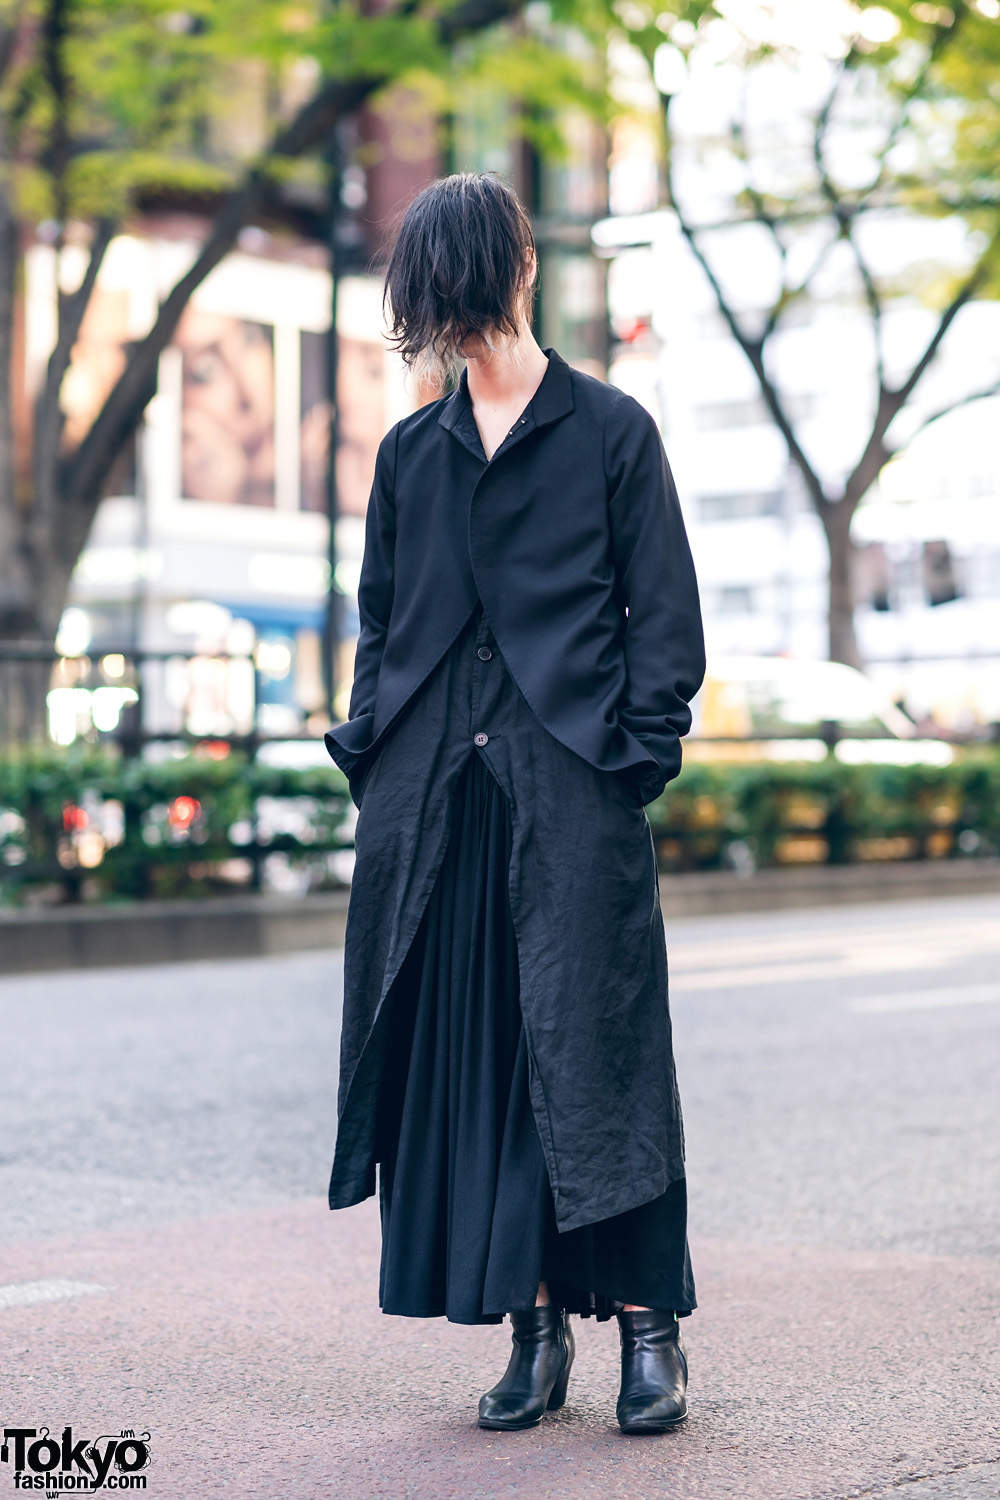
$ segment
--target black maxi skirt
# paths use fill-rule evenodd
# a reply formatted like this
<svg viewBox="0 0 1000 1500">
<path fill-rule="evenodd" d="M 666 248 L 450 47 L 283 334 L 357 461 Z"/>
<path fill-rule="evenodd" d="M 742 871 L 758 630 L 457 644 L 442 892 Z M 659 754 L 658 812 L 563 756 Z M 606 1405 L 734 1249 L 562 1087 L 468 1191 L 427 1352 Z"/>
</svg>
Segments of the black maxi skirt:
<svg viewBox="0 0 1000 1500">
<path fill-rule="evenodd" d="M 519 1005 L 517 952 L 506 887 L 513 829 L 507 798 L 483 759 L 472 752 L 457 785 L 450 839 L 434 890 L 391 993 L 393 1022 L 379 1110 L 380 1205 L 382 1228 L 380 1303 L 384 1313 L 418 1317 L 441 1316 L 463 1324 L 496 1323 L 510 1310 L 533 1307 L 540 1280 L 548 1283 L 552 1300 L 569 1311 L 608 1319 L 627 1302 L 687 1314 L 696 1306 L 686 1233 L 686 1183 L 676 1180 L 661 1197 L 621 1215 L 560 1234 L 528 1092 L 529 1058 Z"/>
</svg>

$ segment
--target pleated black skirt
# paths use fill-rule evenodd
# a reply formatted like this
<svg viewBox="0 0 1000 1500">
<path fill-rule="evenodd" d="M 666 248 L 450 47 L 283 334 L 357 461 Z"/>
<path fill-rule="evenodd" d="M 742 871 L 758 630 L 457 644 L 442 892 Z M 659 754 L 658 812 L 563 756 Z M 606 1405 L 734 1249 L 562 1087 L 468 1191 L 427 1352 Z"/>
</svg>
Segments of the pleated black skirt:
<svg viewBox="0 0 1000 1500">
<path fill-rule="evenodd" d="M 686 1238 L 686 1184 L 681 1179 L 648 1205 L 560 1235 L 528 1092 L 529 1058 L 519 1005 L 517 950 L 506 888 L 513 830 L 507 799 L 482 758 L 473 751 L 457 785 L 450 839 L 434 890 L 391 994 L 391 1038 L 379 1109 L 380 1202 L 382 1229 L 380 1303 L 385 1313 L 419 1317 L 440 1316 L 465 1324 L 499 1322 L 506 1311 L 534 1306 L 539 1281 L 546 1280 L 553 1300 L 572 1312 L 608 1319 L 626 1302 L 689 1314 L 696 1301 Z"/>
</svg>

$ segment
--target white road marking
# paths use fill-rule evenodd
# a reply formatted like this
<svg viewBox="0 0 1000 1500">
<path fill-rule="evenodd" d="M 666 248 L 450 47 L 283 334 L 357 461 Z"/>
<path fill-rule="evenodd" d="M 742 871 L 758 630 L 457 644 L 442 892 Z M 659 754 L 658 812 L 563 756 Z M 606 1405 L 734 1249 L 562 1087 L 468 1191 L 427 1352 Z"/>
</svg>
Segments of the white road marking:
<svg viewBox="0 0 1000 1500">
<path fill-rule="evenodd" d="M 758 986 L 853 978 L 869 975 L 913 971 L 914 975 L 954 967 L 955 956 L 937 954 L 912 943 L 907 949 L 889 949 L 868 953 L 848 953 L 814 962 L 796 962 L 673 974 L 670 987 L 676 992 L 690 992 L 738 987 L 743 988 Z"/>
<path fill-rule="evenodd" d="M 702 941 L 670 943 L 668 934 L 671 986 L 675 993 L 846 979 L 911 971 L 915 982 L 919 976 L 936 977 L 941 985 L 960 962 L 970 959 L 1000 957 L 1000 922 L 989 925 L 950 921 L 925 925 L 914 934 L 906 925 L 865 930 L 809 932 L 709 944 Z"/>
<path fill-rule="evenodd" d="M 1000 1003 L 1000 986 L 996 983 L 956 986 L 946 989 L 930 989 L 857 998 L 848 1001 L 848 1009 L 858 1013 L 879 1013 L 982 1003 Z"/>
<path fill-rule="evenodd" d="M 0 1309 L 10 1308 L 57 1301 L 110 1292 L 111 1288 L 100 1284 L 72 1281 L 64 1279 L 51 1279 L 29 1282 L 0 1285 Z"/>
<path fill-rule="evenodd" d="M 907 924 L 897 924 L 891 927 L 811 930 L 763 937 L 745 937 L 711 941 L 671 939 L 669 927 L 666 936 L 674 970 L 722 970 L 798 960 L 811 962 L 840 955 L 906 951 L 913 944 L 914 932 Z M 917 932 L 922 948 L 938 954 L 940 963 L 968 953 L 1000 954 L 1000 914 L 998 910 L 998 920 L 989 926 L 981 922 L 956 922 L 924 923 Z"/>
</svg>

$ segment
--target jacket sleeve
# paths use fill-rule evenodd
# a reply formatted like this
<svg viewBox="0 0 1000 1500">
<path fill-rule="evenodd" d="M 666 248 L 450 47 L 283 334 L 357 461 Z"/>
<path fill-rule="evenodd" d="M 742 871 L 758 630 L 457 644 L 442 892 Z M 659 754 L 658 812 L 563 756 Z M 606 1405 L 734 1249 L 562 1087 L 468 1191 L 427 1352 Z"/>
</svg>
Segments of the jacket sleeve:
<svg viewBox="0 0 1000 1500">
<path fill-rule="evenodd" d="M 365 545 L 358 591 L 360 630 L 356 652 L 349 720 L 374 713 L 376 687 L 393 603 L 396 520 L 394 493 L 398 432 L 395 428 L 383 439 L 378 451 L 372 488 L 367 509 Z"/>
<path fill-rule="evenodd" d="M 360 794 L 367 768 L 366 754 L 373 737 L 376 690 L 394 597 L 394 561 L 396 528 L 395 483 L 398 425 L 383 439 L 379 447 L 366 516 L 365 546 L 358 590 L 360 624 L 348 721 L 325 734 L 327 751 L 348 777 L 353 801 L 360 807 Z"/>
<path fill-rule="evenodd" d="M 647 411 L 631 397 L 622 394 L 609 413 L 604 436 L 604 466 L 608 488 L 610 527 L 617 583 L 625 613 L 626 690 L 618 707 L 619 721 L 654 759 L 633 768 L 644 803 L 653 800 L 682 767 L 680 739 L 691 727 L 690 701 L 701 686 L 705 670 L 705 650 L 697 581 L 676 489 L 656 423 Z"/>
</svg>

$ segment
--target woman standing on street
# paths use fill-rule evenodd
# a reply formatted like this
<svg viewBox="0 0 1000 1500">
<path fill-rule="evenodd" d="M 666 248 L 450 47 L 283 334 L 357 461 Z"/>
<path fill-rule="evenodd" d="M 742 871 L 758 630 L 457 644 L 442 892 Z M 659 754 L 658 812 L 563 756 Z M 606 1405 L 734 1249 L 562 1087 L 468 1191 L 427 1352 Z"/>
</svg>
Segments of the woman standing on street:
<svg viewBox="0 0 1000 1500">
<path fill-rule="evenodd" d="M 329 1191 L 333 1209 L 371 1196 L 378 1162 L 382 1244 L 380 1303 L 386 1313 L 482 1324 L 511 1318 L 514 1345 L 505 1375 L 479 1402 L 480 1427 L 528 1428 L 565 1401 L 574 1348 L 569 1313 L 619 1319 L 623 1369 L 617 1415 L 624 1433 L 662 1432 L 685 1418 L 686 1367 L 676 1321 L 696 1306 L 687 1248 L 682 1124 L 673 1063 L 664 939 L 654 850 L 644 807 L 676 773 L 705 661 L 697 588 L 680 509 L 656 425 L 640 404 L 537 346 L 529 327 L 537 268 L 530 222 L 513 192 L 492 174 L 460 174 L 432 183 L 408 208 L 385 279 L 394 343 L 409 364 L 442 381 L 461 370 L 456 389 L 398 422 L 379 446 L 359 593 L 361 623 L 349 720 L 325 737 L 358 806 L 355 873 L 347 928 L 338 1141 Z"/>
</svg>

